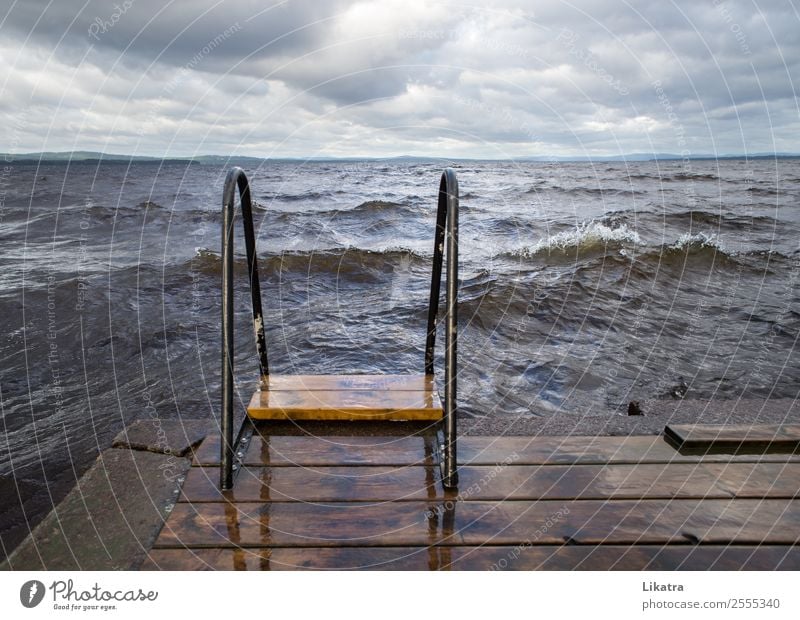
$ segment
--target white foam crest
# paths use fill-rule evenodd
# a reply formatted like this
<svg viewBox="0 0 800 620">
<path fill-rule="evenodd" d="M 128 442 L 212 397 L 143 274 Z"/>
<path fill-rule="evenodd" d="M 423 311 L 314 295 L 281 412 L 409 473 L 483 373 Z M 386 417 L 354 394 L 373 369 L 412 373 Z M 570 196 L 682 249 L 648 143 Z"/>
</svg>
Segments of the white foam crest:
<svg viewBox="0 0 800 620">
<path fill-rule="evenodd" d="M 572 249 L 589 249 L 593 247 L 624 243 L 641 244 L 641 240 L 637 232 L 630 229 L 624 224 L 616 228 L 612 228 L 600 222 L 593 221 L 582 223 L 573 230 L 563 231 L 541 240 L 531 247 L 522 248 L 519 253 L 525 256 L 531 256 L 545 252 L 562 252 Z"/>
<path fill-rule="evenodd" d="M 674 249 L 684 250 L 690 247 L 701 248 L 708 248 L 723 249 L 716 234 L 702 232 L 696 233 L 690 233 L 688 232 L 681 235 L 671 247 Z"/>
</svg>

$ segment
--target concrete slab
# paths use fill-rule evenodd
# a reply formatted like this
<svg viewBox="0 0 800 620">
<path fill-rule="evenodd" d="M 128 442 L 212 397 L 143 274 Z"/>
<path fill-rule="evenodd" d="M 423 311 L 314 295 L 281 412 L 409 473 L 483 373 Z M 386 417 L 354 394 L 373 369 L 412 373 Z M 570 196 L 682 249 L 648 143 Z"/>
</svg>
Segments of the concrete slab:
<svg viewBox="0 0 800 620">
<path fill-rule="evenodd" d="M 207 420 L 189 420 L 181 419 L 175 420 L 143 419 L 135 422 L 119 433 L 112 442 L 112 447 L 180 456 L 188 456 L 191 450 L 199 445 L 211 429 L 211 422 Z"/>
<path fill-rule="evenodd" d="M 128 570 L 138 568 L 147 555 L 173 506 L 190 462 L 188 458 L 143 451 L 110 448 L 101 453 L 96 462 L 60 504 L 45 518 L 0 567 L 4 570 Z"/>
</svg>

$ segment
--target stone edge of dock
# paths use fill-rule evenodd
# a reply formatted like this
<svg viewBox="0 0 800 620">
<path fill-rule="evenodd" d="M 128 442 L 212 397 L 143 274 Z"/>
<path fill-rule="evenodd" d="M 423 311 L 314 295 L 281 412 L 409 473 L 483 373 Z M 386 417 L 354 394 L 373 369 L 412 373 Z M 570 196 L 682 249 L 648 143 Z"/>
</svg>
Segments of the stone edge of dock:
<svg viewBox="0 0 800 620">
<path fill-rule="evenodd" d="M 0 570 L 136 570 L 142 564 L 179 496 L 180 490 L 194 451 L 212 429 L 213 422 L 206 420 L 172 420 L 144 419 L 135 422 L 118 434 L 111 447 L 102 451 L 94 463 L 62 501 L 48 514 L 0 565 Z"/>
</svg>

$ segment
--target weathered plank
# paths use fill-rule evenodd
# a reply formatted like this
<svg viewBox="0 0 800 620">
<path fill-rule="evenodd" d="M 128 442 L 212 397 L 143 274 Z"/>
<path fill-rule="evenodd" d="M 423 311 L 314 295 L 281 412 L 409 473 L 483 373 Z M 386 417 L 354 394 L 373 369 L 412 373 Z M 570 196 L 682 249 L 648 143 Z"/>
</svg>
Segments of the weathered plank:
<svg viewBox="0 0 800 620">
<path fill-rule="evenodd" d="M 192 466 L 211 466 L 218 467 L 220 463 L 220 438 L 218 434 L 206 437 L 200 445 L 194 449 L 193 453 L 192 462 Z"/>
<path fill-rule="evenodd" d="M 142 568 L 148 570 L 435 570 L 725 570 L 800 570 L 800 547 L 768 546 L 718 546 L 714 545 L 626 546 L 603 545 L 555 546 L 382 547 L 310 547 L 183 549 L 153 549 Z"/>
<path fill-rule="evenodd" d="M 704 463 L 704 467 L 716 478 L 718 488 L 737 497 L 789 497 L 800 498 L 800 463 L 768 463 L 764 462 L 759 464 L 740 464 Z"/>
<path fill-rule="evenodd" d="M 504 437 L 467 436 L 459 438 L 459 464 L 492 465 L 512 459 L 514 463 L 527 465 L 624 463 L 771 462 L 800 462 L 800 456 L 779 454 L 747 455 L 717 454 L 704 456 L 680 454 L 660 436 L 601 437 Z M 342 436 L 271 436 L 256 433 L 245 457 L 245 464 L 250 466 L 265 465 L 279 466 L 286 465 L 318 466 L 329 465 L 399 465 L 423 464 L 432 445 L 432 439 L 419 436 L 406 437 Z M 205 440 L 195 455 L 195 465 L 215 466 L 219 464 L 219 437 L 211 436 Z"/>
<path fill-rule="evenodd" d="M 771 497 L 784 498 L 800 496 L 800 464 L 763 463 L 697 464 L 672 464 L 540 466 L 515 465 L 497 466 L 464 466 L 459 469 L 460 482 L 458 492 L 443 493 L 436 466 L 296 467 L 248 467 L 239 472 L 234 489 L 223 493 L 219 490 L 217 470 L 195 467 L 188 473 L 180 501 L 201 502 L 228 500 L 238 502 L 269 501 L 277 502 L 288 501 L 327 502 L 348 501 L 371 502 L 456 498 L 461 501 L 486 500 L 585 499 L 692 498 Z"/>
<path fill-rule="evenodd" d="M 508 544 L 560 544 L 564 542 L 579 544 L 662 544 L 681 543 L 728 544 L 800 544 L 800 503 L 787 500 L 706 500 L 573 501 L 419 502 L 310 504 L 297 502 L 177 504 L 156 543 L 155 547 L 201 546 L 406 546 Z"/>
<path fill-rule="evenodd" d="M 665 437 L 681 451 L 696 453 L 712 451 L 717 452 L 753 453 L 776 452 L 794 453 L 800 450 L 800 424 L 772 425 L 734 425 L 670 424 L 665 427 Z"/>
</svg>

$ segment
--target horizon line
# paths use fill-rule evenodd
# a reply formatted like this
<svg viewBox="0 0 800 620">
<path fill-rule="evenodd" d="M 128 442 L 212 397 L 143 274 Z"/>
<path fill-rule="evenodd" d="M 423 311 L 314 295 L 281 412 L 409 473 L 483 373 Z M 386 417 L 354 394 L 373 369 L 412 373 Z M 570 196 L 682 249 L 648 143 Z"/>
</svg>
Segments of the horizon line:
<svg viewBox="0 0 800 620">
<path fill-rule="evenodd" d="M 161 155 L 110 153 L 100 151 L 78 150 L 64 151 L 36 151 L 0 154 L 7 164 L 16 161 L 58 161 L 107 160 L 194 161 L 204 159 L 232 160 L 237 159 L 245 159 L 265 161 L 329 161 L 344 160 L 371 161 L 401 159 L 412 159 L 446 161 L 528 161 L 543 162 L 631 160 L 642 161 L 654 160 L 715 159 L 786 158 L 800 157 L 800 152 L 778 152 L 730 153 L 717 154 L 713 153 L 682 154 L 669 152 L 635 152 L 616 154 L 576 155 L 527 155 L 515 157 L 499 158 L 467 156 L 415 155 L 404 154 L 394 155 L 329 155 L 295 156 L 223 155 L 211 153 L 188 155 Z"/>
</svg>

